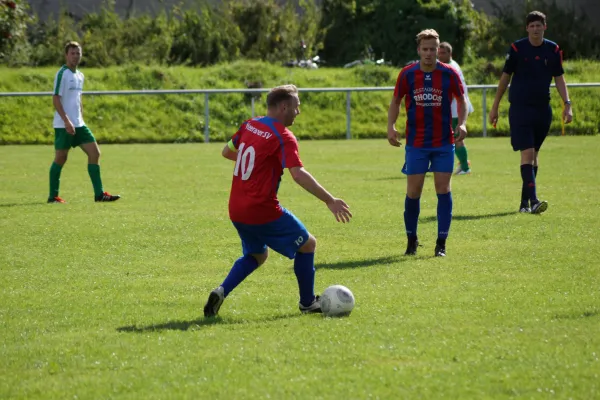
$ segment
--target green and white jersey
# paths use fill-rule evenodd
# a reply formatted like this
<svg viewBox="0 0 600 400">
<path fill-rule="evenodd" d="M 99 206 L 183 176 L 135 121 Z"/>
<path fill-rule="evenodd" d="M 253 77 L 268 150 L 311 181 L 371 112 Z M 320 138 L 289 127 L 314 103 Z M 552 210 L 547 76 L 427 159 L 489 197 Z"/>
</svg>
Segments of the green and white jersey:
<svg viewBox="0 0 600 400">
<path fill-rule="evenodd" d="M 467 86 L 465 81 L 464 76 L 459 64 L 451 58 L 449 65 L 451 65 L 458 73 L 464 88 L 464 92 L 469 114 L 471 114 L 474 110 L 469 98 L 468 93 Z M 457 102 L 454 98 L 451 105 L 452 117 L 457 119 L 458 115 Z"/>
<path fill-rule="evenodd" d="M 53 94 L 60 96 L 63 108 L 66 114 L 75 127 L 81 127 L 85 125 L 81 110 L 81 98 L 84 80 L 84 75 L 79 70 L 73 71 L 69 69 L 65 64 L 57 73 L 55 77 Z M 65 124 L 56 110 L 54 116 L 54 128 L 65 128 Z"/>
</svg>

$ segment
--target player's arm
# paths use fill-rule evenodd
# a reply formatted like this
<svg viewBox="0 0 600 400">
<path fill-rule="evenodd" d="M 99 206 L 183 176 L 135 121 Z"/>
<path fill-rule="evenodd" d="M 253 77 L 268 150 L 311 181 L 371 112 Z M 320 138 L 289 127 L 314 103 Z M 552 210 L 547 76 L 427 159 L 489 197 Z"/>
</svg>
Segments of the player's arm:
<svg viewBox="0 0 600 400">
<path fill-rule="evenodd" d="M 237 159 L 237 150 L 234 145 L 233 140 L 230 140 L 224 147 L 222 151 L 222 156 L 227 159 L 234 161 L 238 160 Z"/>
<path fill-rule="evenodd" d="M 307 171 L 301 166 L 289 168 L 290 173 L 295 182 L 300 186 L 326 204 L 331 211 L 335 215 L 337 222 L 349 222 L 352 215 L 347 204 L 342 200 L 334 197 Z"/>
<path fill-rule="evenodd" d="M 506 91 L 511 80 L 512 75 L 505 72 L 503 72 L 499 82 L 497 90 L 493 104 L 489 114 L 489 120 L 495 127 L 498 119 L 498 115 L 499 105 L 503 96 Z"/>
<path fill-rule="evenodd" d="M 557 44 L 554 50 L 555 61 L 552 63 L 553 67 L 552 75 L 553 74 L 557 90 L 562 98 L 564 106 L 563 113 L 563 121 L 566 123 L 571 123 L 573 115 L 572 114 L 571 104 L 567 87 L 566 81 L 564 77 L 564 71 L 562 63 L 562 52 Z"/>
<path fill-rule="evenodd" d="M 393 146 L 399 147 L 401 144 L 398 138 L 398 133 L 395 124 L 399 116 L 401 104 L 401 99 L 394 96 L 391 101 L 388 111 L 388 127 L 387 125 L 388 139 L 389 143 Z"/>
<path fill-rule="evenodd" d="M 459 135 L 456 141 L 460 141 L 464 140 L 467 134 L 466 123 L 469 113 L 469 109 L 466 97 L 466 93 L 461 96 L 456 97 L 457 102 L 458 114 L 458 122 L 457 127 Z"/>
<path fill-rule="evenodd" d="M 567 85 L 563 74 L 555 77 L 555 81 L 556 87 L 564 103 L 563 119 L 566 124 L 572 122 L 573 115 L 572 114 L 571 103 L 569 97 Z"/>
<path fill-rule="evenodd" d="M 390 103 L 388 111 L 388 123 L 387 125 L 388 141 L 392 146 L 399 147 L 401 144 L 398 138 L 399 136 L 398 132 L 395 126 L 395 124 L 399 116 L 402 99 L 406 94 L 407 88 L 404 70 L 399 74 L 396 84 L 393 97 Z"/>
<path fill-rule="evenodd" d="M 452 70 L 451 75 L 450 94 L 457 100 L 458 122 L 457 126 L 458 134 L 457 142 L 464 140 L 467 134 L 466 123 L 468 117 L 469 111 L 466 98 L 466 94 L 464 80 L 460 76 L 456 70 Z"/>
<path fill-rule="evenodd" d="M 498 119 L 498 111 L 501 100 L 511 80 L 512 74 L 516 71 L 518 63 L 518 49 L 515 43 L 513 43 L 507 52 L 506 59 L 502 74 L 498 86 L 495 98 L 489 114 L 489 120 L 495 127 Z"/>
<path fill-rule="evenodd" d="M 66 132 L 73 135 L 75 132 L 74 126 L 73 125 L 63 108 L 60 95 L 53 95 L 53 103 L 54 107 L 63 121 L 65 125 Z"/>
<path fill-rule="evenodd" d="M 82 121 L 83 119 L 83 94 L 82 92 L 79 98 L 80 102 L 80 110 Z M 82 81 L 82 86 L 83 84 L 83 79 Z"/>
</svg>

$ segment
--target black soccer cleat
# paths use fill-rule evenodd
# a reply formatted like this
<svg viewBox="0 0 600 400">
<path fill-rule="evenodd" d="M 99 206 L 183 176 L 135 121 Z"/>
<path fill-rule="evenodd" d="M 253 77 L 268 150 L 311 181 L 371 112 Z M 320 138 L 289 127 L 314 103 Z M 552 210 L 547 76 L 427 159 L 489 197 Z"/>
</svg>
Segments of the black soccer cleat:
<svg viewBox="0 0 600 400">
<path fill-rule="evenodd" d="M 308 306 L 305 306 L 301 304 L 303 303 L 299 303 L 299 310 L 303 313 L 322 313 L 320 296 L 315 296 L 315 298 L 312 303 Z"/>
<path fill-rule="evenodd" d="M 118 200 L 121 198 L 120 195 L 111 195 L 110 193 L 106 192 L 105 191 L 102 195 L 96 196 L 95 197 L 95 202 L 113 202 Z"/>
<path fill-rule="evenodd" d="M 206 304 L 204 307 L 204 317 L 216 317 L 220 308 L 224 301 L 225 296 L 224 295 L 224 288 L 221 286 L 218 287 L 211 292 L 209 296 Z"/>
<path fill-rule="evenodd" d="M 548 202 L 546 201 L 540 201 L 537 203 L 532 205 L 531 210 L 531 214 L 540 214 L 546 211 L 548 207 Z"/>
<path fill-rule="evenodd" d="M 436 245 L 435 250 L 435 257 L 445 257 L 446 255 L 446 251 L 445 246 Z"/>
<path fill-rule="evenodd" d="M 406 255 L 416 255 L 417 253 L 417 249 L 419 245 L 419 241 L 418 241 L 417 237 L 408 237 L 408 241 L 407 248 L 405 254 Z"/>
</svg>

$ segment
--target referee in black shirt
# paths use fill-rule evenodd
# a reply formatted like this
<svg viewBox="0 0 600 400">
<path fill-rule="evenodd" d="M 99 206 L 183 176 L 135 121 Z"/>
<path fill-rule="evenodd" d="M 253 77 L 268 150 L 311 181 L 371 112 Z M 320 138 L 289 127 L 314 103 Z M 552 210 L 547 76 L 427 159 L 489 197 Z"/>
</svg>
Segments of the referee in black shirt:
<svg viewBox="0 0 600 400">
<path fill-rule="evenodd" d="M 506 61 L 492 108 L 489 115 L 490 122 L 495 126 L 497 122 L 499 104 L 512 78 L 509 94 L 509 121 L 513 151 L 521 151 L 521 166 L 522 188 L 520 212 L 538 214 L 547 210 L 548 203 L 537 198 L 535 182 L 538 170 L 538 153 L 549 131 L 552 119 L 552 111 L 550 105 L 550 86 L 553 76 L 558 91 L 563 99 L 565 105 L 562 117 L 565 123 L 572 122 L 572 111 L 562 65 L 562 53 L 557 44 L 544 38 L 546 28 L 546 16 L 538 11 L 533 11 L 526 17 L 526 29 L 529 36 L 513 43 L 506 56 Z"/>
</svg>

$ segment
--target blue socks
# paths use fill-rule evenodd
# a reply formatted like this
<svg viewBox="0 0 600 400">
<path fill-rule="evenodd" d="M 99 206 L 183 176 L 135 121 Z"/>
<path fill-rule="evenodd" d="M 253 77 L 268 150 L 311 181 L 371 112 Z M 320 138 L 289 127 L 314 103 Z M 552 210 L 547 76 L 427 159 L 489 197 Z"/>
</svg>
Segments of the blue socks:
<svg viewBox="0 0 600 400">
<path fill-rule="evenodd" d="M 255 258 L 250 255 L 245 255 L 237 260 L 233 265 L 228 275 L 224 281 L 221 286 L 224 288 L 224 295 L 225 297 L 247 277 L 258 268 L 258 263 Z"/>
<path fill-rule="evenodd" d="M 420 198 L 412 199 L 406 196 L 405 201 L 405 205 L 404 218 L 406 233 L 408 237 L 417 237 L 417 231 L 418 219 L 420 211 Z"/>
<path fill-rule="evenodd" d="M 297 252 L 294 261 L 294 270 L 298 283 L 300 295 L 300 303 L 304 306 L 309 306 L 313 301 L 315 297 L 314 290 L 315 271 L 314 264 L 314 253 L 303 253 Z"/>
<path fill-rule="evenodd" d="M 300 301 L 303 305 L 308 306 L 313 302 L 315 297 L 314 290 L 315 273 L 314 262 L 314 253 L 302 253 L 298 252 L 295 257 L 294 264 L 294 271 L 296 275 L 300 292 Z M 250 255 L 246 255 L 235 261 L 228 275 L 221 285 L 224 289 L 224 296 L 227 297 L 229 293 L 233 290 L 253 272 L 258 268 L 258 263 L 255 258 Z"/>
<path fill-rule="evenodd" d="M 452 196 L 451 192 L 444 194 L 437 194 L 438 200 L 437 210 L 438 230 L 438 239 L 446 240 L 448 236 L 451 223 L 453 203 Z"/>
</svg>

